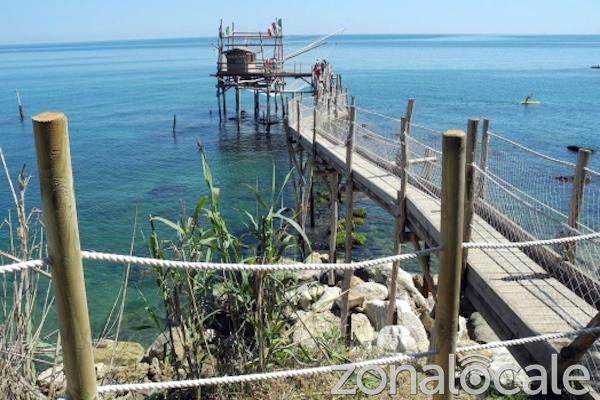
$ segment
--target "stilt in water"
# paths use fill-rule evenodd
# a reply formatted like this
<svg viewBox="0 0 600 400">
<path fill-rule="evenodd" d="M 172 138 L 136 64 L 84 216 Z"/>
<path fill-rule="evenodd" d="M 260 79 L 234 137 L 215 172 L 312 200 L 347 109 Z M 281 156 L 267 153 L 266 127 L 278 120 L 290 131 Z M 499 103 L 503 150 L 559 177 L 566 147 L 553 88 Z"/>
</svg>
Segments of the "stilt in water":
<svg viewBox="0 0 600 400">
<path fill-rule="evenodd" d="M 176 114 L 174 114 L 173 116 L 172 133 L 174 137 L 176 134 Z"/>
<path fill-rule="evenodd" d="M 19 91 L 17 90 L 15 90 L 17 101 L 19 114 L 21 122 L 24 120 L 24 111 L 20 96 Z"/>
<path fill-rule="evenodd" d="M 235 93 L 236 99 L 236 122 L 238 130 L 239 130 L 240 126 L 241 115 L 240 104 L 240 97 L 239 82 L 240 81 L 236 80 Z"/>
<path fill-rule="evenodd" d="M 255 119 L 258 119 L 259 117 L 259 94 L 258 90 L 255 90 L 254 93 L 254 115 Z"/>
<path fill-rule="evenodd" d="M 222 90 L 222 97 L 223 109 L 223 113 L 226 120 L 227 113 L 226 100 L 226 89 L 223 85 Z"/>
<path fill-rule="evenodd" d="M 221 90 L 219 86 L 217 89 L 217 93 L 216 98 L 217 96 L 217 102 L 219 113 L 219 122 L 222 122 L 222 112 L 221 105 L 220 92 Z"/>
</svg>

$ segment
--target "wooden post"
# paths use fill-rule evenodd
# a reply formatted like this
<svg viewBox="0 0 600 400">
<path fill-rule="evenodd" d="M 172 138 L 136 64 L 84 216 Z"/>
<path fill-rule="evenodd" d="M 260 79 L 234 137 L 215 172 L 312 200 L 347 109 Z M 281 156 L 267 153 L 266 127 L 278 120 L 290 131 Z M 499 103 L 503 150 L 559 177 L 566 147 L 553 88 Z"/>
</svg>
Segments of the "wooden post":
<svg viewBox="0 0 600 400">
<path fill-rule="evenodd" d="M 579 149 L 574 173 L 574 177 L 568 219 L 568 226 L 573 229 L 569 232 L 569 236 L 572 232 L 572 230 L 578 230 L 579 218 L 583 204 L 584 191 L 586 178 L 586 173 L 585 169 L 587 166 L 592 153 L 589 149 Z M 565 259 L 574 263 L 576 255 L 576 242 L 566 243 Z"/>
<path fill-rule="evenodd" d="M 282 113 L 282 118 L 285 118 L 286 111 L 284 101 L 284 99 L 283 92 L 280 96 L 281 105 Z"/>
<path fill-rule="evenodd" d="M 474 166 L 475 162 L 478 126 L 479 120 L 477 119 L 468 119 L 466 150 L 465 201 L 465 214 L 463 238 L 465 242 L 469 242 L 471 240 L 473 217 L 474 217 L 475 191 L 475 170 Z M 466 266 L 468 255 L 468 249 L 463 249 L 463 271 Z"/>
<path fill-rule="evenodd" d="M 57 313 L 64 360 L 64 368 L 67 384 L 66 397 L 79 400 L 96 399 L 96 379 L 89 320 L 81 255 L 69 144 L 67 120 L 63 113 L 44 113 L 33 117 L 33 122 L 43 214 L 47 234 L 48 252 L 52 267 L 52 281 L 55 293 Z"/>
<path fill-rule="evenodd" d="M 452 395 L 449 390 L 451 381 L 454 382 L 455 376 L 450 376 L 449 361 L 449 355 L 455 353 L 458 327 L 462 262 L 462 247 L 464 227 L 465 173 L 465 152 L 466 140 L 464 131 L 450 130 L 443 134 L 442 176 L 441 217 L 441 246 L 438 298 L 434 328 L 436 356 L 435 362 L 444 372 L 444 394 L 433 395 L 433 399 L 450 399 Z"/>
<path fill-rule="evenodd" d="M 395 217 L 394 240 L 394 255 L 398 255 L 401 254 L 401 241 L 405 223 L 404 220 L 405 211 L 402 209 L 404 192 L 400 189 L 397 193 L 397 204 L 398 208 L 396 217 Z M 400 261 L 394 261 L 393 265 L 388 297 L 389 301 L 387 312 L 387 325 L 393 325 L 395 321 L 395 309 L 397 285 L 397 278 L 400 265 Z"/>
<path fill-rule="evenodd" d="M 600 339 L 600 332 L 595 332 L 591 333 L 583 333 L 576 337 L 569 345 L 564 347 L 560 350 L 558 362 L 558 373 L 556 376 L 560 377 L 564 376 L 564 373 L 567 368 L 579 362 L 585 354 L 598 339 Z M 593 328 L 600 327 L 600 312 L 598 312 L 587 325 L 586 328 Z"/>
<path fill-rule="evenodd" d="M 355 122 L 356 116 L 355 99 L 353 96 L 350 110 L 349 119 L 349 129 L 346 146 L 346 215 L 345 222 L 346 226 L 345 251 L 345 262 L 349 264 L 352 260 L 352 248 L 353 242 L 352 238 L 353 224 L 353 175 L 352 164 L 354 141 Z M 353 274 L 353 270 L 346 270 L 343 277 L 342 290 L 341 322 L 342 332 L 348 343 L 350 339 L 350 325 L 348 320 L 349 304 L 348 305 L 351 280 Z"/>
<path fill-rule="evenodd" d="M 173 117 L 172 132 L 173 136 L 177 135 L 176 134 L 176 115 L 175 113 Z"/>
<path fill-rule="evenodd" d="M 241 117 L 240 100 L 240 96 L 239 81 L 236 77 L 235 95 L 236 109 L 236 121 L 238 129 L 239 131 Z"/>
<path fill-rule="evenodd" d="M 254 93 L 254 118 L 257 119 L 258 119 L 259 115 L 259 94 L 258 90 L 255 90 Z"/>
<path fill-rule="evenodd" d="M 267 130 L 270 131 L 271 114 L 270 97 L 270 82 L 267 82 L 267 91 L 266 108 L 267 108 L 266 112 L 266 116 Z"/>
<path fill-rule="evenodd" d="M 397 214 L 395 218 L 394 245 L 394 254 L 401 254 L 401 237 L 405 227 L 406 221 L 406 189 L 408 182 L 409 157 L 408 152 L 408 139 L 414 106 L 414 99 L 409 99 L 407 103 L 406 116 L 401 118 L 401 130 L 400 134 L 401 146 L 400 158 L 396 160 L 400 167 L 400 173 L 401 187 L 397 194 Z M 394 323 L 395 309 L 396 305 L 395 298 L 398 272 L 400 267 L 400 261 L 393 263 L 392 273 L 389 290 L 389 302 L 387 312 L 387 321 L 390 326 Z"/>
<path fill-rule="evenodd" d="M 483 119 L 482 132 L 482 139 L 480 155 L 480 160 L 479 167 L 484 173 L 487 171 L 488 163 L 489 132 L 490 122 L 488 118 Z M 481 199 L 485 199 L 485 175 L 480 174 L 479 181 L 478 186 L 479 184 L 478 197 Z"/>
<path fill-rule="evenodd" d="M 226 118 L 227 113 L 226 100 L 226 89 L 224 85 L 222 88 L 222 97 L 223 113 Z"/>
<path fill-rule="evenodd" d="M 297 120 L 296 118 L 297 126 L 297 130 L 298 134 L 300 134 L 301 126 L 301 103 L 299 99 L 296 103 L 296 112 Z"/>
<path fill-rule="evenodd" d="M 217 98 L 217 102 L 219 113 L 219 122 L 222 122 L 223 119 L 221 105 L 221 100 L 220 98 L 221 90 L 219 86 L 217 88 L 217 92 L 216 96 Z"/>
<path fill-rule="evenodd" d="M 19 91 L 17 90 L 15 90 L 17 101 L 18 109 L 21 122 L 22 121 L 24 120 L 24 111 L 20 96 Z"/>
<path fill-rule="evenodd" d="M 331 209 L 330 214 L 330 226 L 329 249 L 329 262 L 333 264 L 337 264 L 337 227 L 339 203 L 338 202 L 339 176 L 338 172 L 334 170 L 332 177 L 332 182 L 330 182 Z M 335 285 L 335 271 L 333 268 L 329 273 L 329 285 Z"/>
<path fill-rule="evenodd" d="M 314 174 L 315 167 L 316 163 L 316 154 L 317 132 L 317 111 L 316 106 L 313 110 L 313 134 L 312 143 L 311 166 L 311 174 L 315 175 Z M 314 180 L 311 179 L 310 182 L 309 204 L 310 210 L 310 227 L 315 229 L 315 213 L 314 190 Z"/>
</svg>

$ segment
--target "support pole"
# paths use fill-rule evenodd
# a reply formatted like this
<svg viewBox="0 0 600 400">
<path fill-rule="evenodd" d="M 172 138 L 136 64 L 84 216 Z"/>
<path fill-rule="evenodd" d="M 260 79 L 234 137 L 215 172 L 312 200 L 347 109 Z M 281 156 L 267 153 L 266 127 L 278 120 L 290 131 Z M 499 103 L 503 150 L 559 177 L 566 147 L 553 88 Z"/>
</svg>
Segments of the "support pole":
<svg viewBox="0 0 600 400">
<path fill-rule="evenodd" d="M 258 119 L 259 115 L 259 95 L 258 90 L 255 90 L 254 93 L 254 118 L 257 119 Z"/>
<path fill-rule="evenodd" d="M 20 94 L 18 90 L 15 90 L 17 101 L 18 109 L 21 122 L 24 120 L 24 111 L 20 96 Z"/>
<path fill-rule="evenodd" d="M 401 236 L 404 231 L 406 222 L 406 189 L 408 182 L 409 157 L 408 152 L 408 140 L 414 105 L 414 99 L 409 99 L 407 103 L 406 116 L 401 118 L 400 136 L 401 144 L 401 149 L 397 163 L 399 164 L 400 172 L 401 187 L 397 194 L 397 209 L 395 221 L 394 242 L 394 254 L 401 254 Z M 387 321 L 390 326 L 394 323 L 395 309 L 396 306 L 395 297 L 397 285 L 397 278 L 400 266 L 400 262 L 398 261 L 393 263 L 391 280 L 390 282 L 389 293 L 390 300 L 388 304 L 387 315 Z"/>
<path fill-rule="evenodd" d="M 350 109 L 349 120 L 349 129 L 346 146 L 346 215 L 345 222 L 346 226 L 345 251 L 345 262 L 349 264 L 352 260 L 352 248 L 353 242 L 352 238 L 353 224 L 353 173 L 352 164 L 354 141 L 355 123 L 356 117 L 355 98 L 353 97 Z M 342 331 L 347 343 L 350 341 L 350 325 L 348 320 L 349 304 L 349 293 L 351 281 L 353 274 L 353 270 L 346 270 L 343 277 L 342 290 L 341 323 Z"/>
<path fill-rule="evenodd" d="M 333 264 L 337 264 L 337 227 L 339 204 L 338 199 L 339 179 L 339 175 L 337 171 L 334 171 L 330 184 L 331 207 L 330 216 L 330 226 L 329 249 L 329 262 Z M 330 286 L 335 285 L 335 271 L 333 268 L 329 273 L 328 282 Z"/>
<path fill-rule="evenodd" d="M 271 107 L 270 102 L 271 98 L 270 93 L 270 82 L 267 82 L 267 93 L 266 106 L 267 110 L 266 111 L 266 116 L 267 130 L 270 131 L 271 115 Z"/>
<path fill-rule="evenodd" d="M 395 218 L 394 239 L 394 255 L 398 255 L 401 254 L 401 240 L 404 229 L 404 211 L 402 210 L 403 198 L 404 193 L 401 189 L 397 193 L 397 214 Z M 387 325 L 393 325 L 395 322 L 395 309 L 397 285 L 397 278 L 400 265 L 400 261 L 394 261 L 393 265 L 388 297 L 389 301 L 387 312 Z"/>
<path fill-rule="evenodd" d="M 52 267 L 52 283 L 54 288 L 59 328 L 63 351 L 64 367 L 67 384 L 66 397 L 79 400 L 96 399 L 96 380 L 90 328 L 81 255 L 69 144 L 67 117 L 62 113 L 44 113 L 33 117 L 33 127 L 35 139 L 43 214 L 47 234 L 48 252 Z"/>
<path fill-rule="evenodd" d="M 176 114 L 174 114 L 173 116 L 172 133 L 174 137 L 176 134 Z"/>
<path fill-rule="evenodd" d="M 465 242 L 471 241 L 473 219 L 474 215 L 475 195 L 475 163 L 478 126 L 480 120 L 476 119 L 469 119 L 467 129 L 466 155 L 465 196 L 465 216 L 463 237 Z M 466 267 L 468 255 L 468 249 L 463 249 L 463 272 Z"/>
<path fill-rule="evenodd" d="M 239 80 L 237 78 L 236 81 L 235 92 L 236 112 L 236 120 L 238 131 L 240 127 L 241 118 L 240 99 L 240 97 Z"/>
<path fill-rule="evenodd" d="M 572 228 L 569 234 L 578 229 L 579 223 L 579 219 L 583 204 L 584 191 L 586 178 L 586 173 L 585 169 L 589 163 L 592 152 L 588 149 L 579 149 L 577 159 L 575 170 L 568 218 L 568 226 Z M 575 261 L 576 253 L 576 242 L 566 243 L 565 259 L 572 263 Z"/>
<path fill-rule="evenodd" d="M 315 168 L 316 164 L 316 155 L 317 133 L 317 115 L 318 115 L 316 107 L 313 110 L 313 134 L 312 141 L 311 164 L 311 176 L 314 175 Z M 315 212 L 314 189 L 314 179 L 310 179 L 309 197 L 310 217 L 310 227 L 314 229 L 315 227 Z"/>
<path fill-rule="evenodd" d="M 226 100 L 226 89 L 224 85 L 222 88 L 222 95 L 223 113 L 226 120 L 227 111 Z"/>
<path fill-rule="evenodd" d="M 479 168 L 485 173 L 487 171 L 488 163 L 489 132 L 490 122 L 488 118 L 483 119 L 482 132 L 482 137 Z M 478 197 L 483 200 L 485 197 L 485 175 L 480 174 L 478 186 L 479 186 L 478 193 Z"/>
<path fill-rule="evenodd" d="M 444 372 L 444 394 L 437 394 L 432 397 L 437 400 L 452 398 L 450 388 L 455 379 L 454 375 L 450 376 L 450 355 L 455 353 L 458 327 L 462 262 L 462 246 L 464 226 L 465 170 L 465 152 L 466 140 L 464 131 L 450 130 L 443 134 L 441 217 L 441 246 L 438 298 L 434 328 L 435 348 L 436 352 L 435 362 Z"/>
<path fill-rule="evenodd" d="M 564 373 L 567 368 L 580 362 L 585 354 L 600 337 L 600 332 L 596 332 L 592 333 L 583 333 L 576 337 L 569 345 L 562 348 L 559 354 L 558 363 L 558 374 L 555 376 L 563 377 Z M 587 325 L 586 328 L 593 328 L 600 327 L 600 312 L 598 312 Z"/>
<path fill-rule="evenodd" d="M 219 86 L 217 86 L 217 92 L 216 96 L 217 98 L 217 102 L 219 114 L 219 122 L 222 122 L 223 118 L 221 106 L 221 100 L 220 98 L 221 90 Z"/>
</svg>

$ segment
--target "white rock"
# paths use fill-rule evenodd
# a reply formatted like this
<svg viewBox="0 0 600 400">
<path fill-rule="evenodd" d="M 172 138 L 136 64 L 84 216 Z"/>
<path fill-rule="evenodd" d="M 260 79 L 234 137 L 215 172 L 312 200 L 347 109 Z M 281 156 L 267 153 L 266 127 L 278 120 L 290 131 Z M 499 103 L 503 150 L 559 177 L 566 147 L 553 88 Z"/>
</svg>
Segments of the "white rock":
<svg viewBox="0 0 600 400">
<path fill-rule="evenodd" d="M 467 325 L 467 321 L 465 317 L 459 316 L 459 322 L 457 340 L 468 340 L 470 339 L 468 330 Z"/>
<path fill-rule="evenodd" d="M 470 332 L 473 340 L 480 343 L 487 343 L 500 340 L 499 339 L 492 329 L 479 312 L 474 312 L 469 318 L 468 324 L 470 328 Z"/>
<path fill-rule="evenodd" d="M 315 301 L 319 299 L 325 290 L 325 286 L 317 282 L 308 282 L 301 285 L 297 288 L 293 290 L 288 291 L 285 295 L 288 300 L 293 304 L 297 304 L 301 309 L 306 310 L 310 309 L 311 304 Z"/>
<path fill-rule="evenodd" d="M 394 353 L 417 352 L 418 350 L 417 345 L 409 330 L 402 326 L 394 325 L 392 326 L 386 326 L 382 328 L 378 334 L 376 343 L 378 348 L 387 353 Z"/>
<path fill-rule="evenodd" d="M 355 286 L 350 289 L 348 299 L 349 305 L 349 309 L 360 306 L 363 306 L 363 303 L 374 300 L 385 300 L 388 295 L 388 291 L 385 286 L 374 282 L 366 282 Z M 341 296 L 337 301 L 338 306 L 341 308 Z"/>
<path fill-rule="evenodd" d="M 397 324 L 407 328 L 410 332 L 416 343 L 419 352 L 426 352 L 429 348 L 429 340 L 425 329 L 420 319 L 413 311 L 409 303 L 402 300 L 397 300 L 396 304 Z"/>
<path fill-rule="evenodd" d="M 376 330 L 378 331 L 382 328 L 387 325 L 387 309 L 389 302 L 382 300 L 371 300 L 365 302 L 363 307 L 366 315 Z"/>
<path fill-rule="evenodd" d="M 317 312 L 330 311 L 333 305 L 338 298 L 341 294 L 341 289 L 338 287 L 327 287 L 321 296 L 318 301 L 313 304 L 312 309 Z"/>
<path fill-rule="evenodd" d="M 351 315 L 351 336 L 354 341 L 362 345 L 369 344 L 375 339 L 375 331 L 366 315 L 361 313 L 355 313 Z"/>
<path fill-rule="evenodd" d="M 302 345 L 311 348 L 317 347 L 312 337 L 318 338 L 331 333 L 339 333 L 341 321 L 339 317 L 337 317 L 329 311 L 320 312 L 318 313 L 313 311 L 307 312 L 303 312 L 299 311 L 299 321 L 296 322 L 292 328 L 293 332 L 292 338 L 294 343 Z"/>
<path fill-rule="evenodd" d="M 492 350 L 492 361 L 489 366 L 489 370 L 492 376 L 496 376 L 502 368 L 509 367 L 517 373 L 509 371 L 500 374 L 500 382 L 504 388 L 519 387 L 523 387 L 523 384 L 526 382 L 527 376 L 526 372 L 522 369 L 514 358 L 506 348 L 497 348 Z"/>
</svg>

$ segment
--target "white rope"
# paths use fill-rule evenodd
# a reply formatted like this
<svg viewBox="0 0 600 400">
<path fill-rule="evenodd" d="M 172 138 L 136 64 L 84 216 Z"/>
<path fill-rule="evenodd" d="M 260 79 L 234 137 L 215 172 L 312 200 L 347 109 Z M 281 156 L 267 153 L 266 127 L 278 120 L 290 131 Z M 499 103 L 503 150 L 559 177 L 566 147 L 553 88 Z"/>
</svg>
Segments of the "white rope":
<svg viewBox="0 0 600 400">
<path fill-rule="evenodd" d="M 488 134 L 491 136 L 506 142 L 523 150 L 542 158 L 547 160 L 571 167 L 575 167 L 574 163 L 569 162 L 549 156 L 522 145 L 495 133 L 488 131 Z"/>
<path fill-rule="evenodd" d="M 192 262 L 160 259 L 81 250 L 82 259 L 86 260 L 154 267 L 201 270 L 254 271 L 289 271 L 312 270 L 352 270 L 369 268 L 393 262 L 412 259 L 441 251 L 441 247 L 435 247 L 411 253 L 396 255 L 350 263 L 323 264 L 303 263 L 299 262 L 288 264 L 256 264 L 234 263 Z M 491 249 L 518 248 L 559 244 L 588 240 L 594 240 L 600 238 L 600 231 L 589 234 L 552 239 L 518 242 L 495 243 L 477 242 L 469 242 L 463 243 L 462 248 Z M 0 266 L 0 275 L 52 264 L 48 259 L 40 259 Z"/>
<path fill-rule="evenodd" d="M 249 271 L 289 271 L 312 270 L 328 270 L 332 269 L 341 270 L 353 270 L 373 267 L 397 261 L 401 261 L 415 258 L 440 251 L 438 247 L 407 254 L 395 255 L 381 258 L 351 263 L 328 264 L 305 264 L 300 262 L 291 264 L 256 264 L 234 263 L 189 262 L 158 259 L 125 255 L 121 255 L 89 251 L 81 251 L 82 258 L 88 260 L 153 267 L 204 270 Z"/>
<path fill-rule="evenodd" d="M 468 249 L 497 249 L 520 248 L 538 246 L 543 246 L 559 244 L 600 238 L 600 232 L 596 232 L 590 234 L 560 238 L 541 240 L 517 242 L 495 243 L 473 242 L 469 242 L 463 243 L 463 248 Z"/>
<path fill-rule="evenodd" d="M 38 268 L 43 266 L 47 263 L 48 259 L 39 259 L 35 260 L 32 260 L 11 264 L 0 266 L 0 275 L 34 268 Z"/>
<path fill-rule="evenodd" d="M 411 354 L 400 354 L 393 356 L 350 363 L 293 370 L 276 371 L 272 372 L 198 379 L 161 382 L 105 385 L 98 387 L 98 394 L 120 392 L 154 390 L 179 389 L 204 386 L 239 383 L 254 382 L 284 378 L 294 378 L 328 373 L 377 365 L 404 364 L 415 361 L 420 358 L 436 355 L 436 351 Z M 509 347 L 541 342 L 580 335 L 586 333 L 595 333 L 600 332 L 600 327 L 585 328 L 569 332 L 546 334 L 523 338 L 464 347 L 456 349 L 455 353 L 458 354 L 503 347 Z"/>
<path fill-rule="evenodd" d="M 161 382 L 105 385 L 98 387 L 98 394 L 114 392 L 175 389 L 238 383 L 255 382 L 274 379 L 303 377 L 331 373 L 347 369 L 352 367 L 357 368 L 378 365 L 403 364 L 417 360 L 418 358 L 429 357 L 435 354 L 434 352 L 423 352 L 425 353 L 405 354 L 400 354 L 393 356 L 350 363 L 308 368 L 293 370 L 276 371 L 272 372 L 210 378 Z"/>
</svg>

